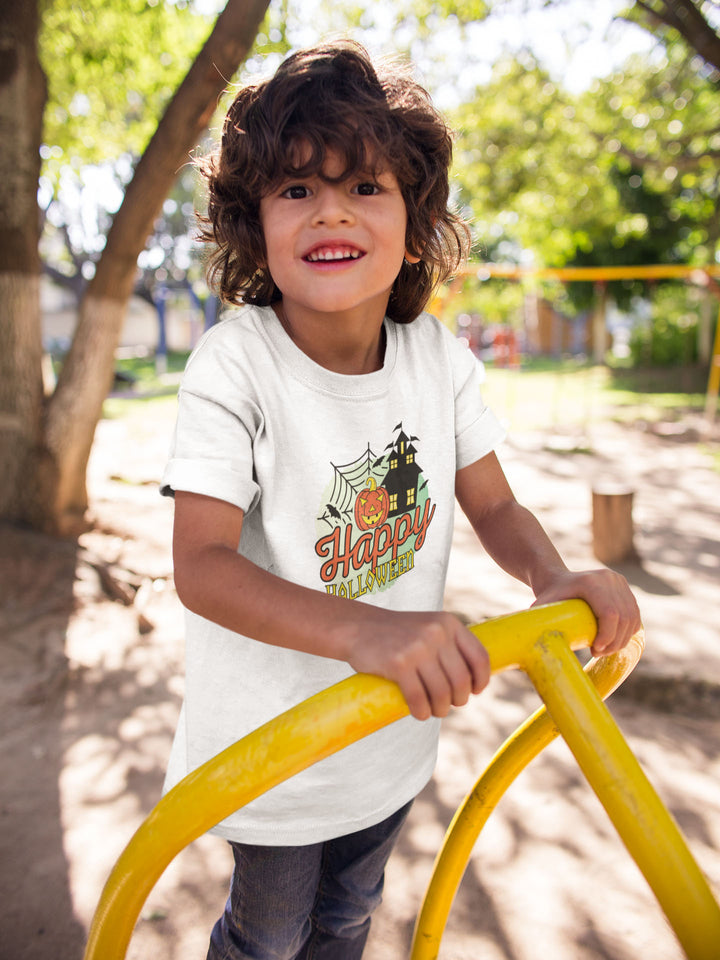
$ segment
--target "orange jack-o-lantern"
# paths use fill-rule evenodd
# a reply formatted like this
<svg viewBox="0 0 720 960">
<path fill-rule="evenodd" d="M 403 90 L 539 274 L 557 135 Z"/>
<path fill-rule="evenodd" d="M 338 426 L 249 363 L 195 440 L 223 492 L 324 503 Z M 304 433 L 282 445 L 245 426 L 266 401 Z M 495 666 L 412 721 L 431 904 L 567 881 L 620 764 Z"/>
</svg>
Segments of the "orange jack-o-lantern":
<svg viewBox="0 0 720 960">
<path fill-rule="evenodd" d="M 385 489 L 377 486 L 374 478 L 369 478 L 364 489 L 357 495 L 354 512 L 356 524 L 362 530 L 368 530 L 383 522 L 387 517 L 389 510 L 389 497 Z"/>
</svg>

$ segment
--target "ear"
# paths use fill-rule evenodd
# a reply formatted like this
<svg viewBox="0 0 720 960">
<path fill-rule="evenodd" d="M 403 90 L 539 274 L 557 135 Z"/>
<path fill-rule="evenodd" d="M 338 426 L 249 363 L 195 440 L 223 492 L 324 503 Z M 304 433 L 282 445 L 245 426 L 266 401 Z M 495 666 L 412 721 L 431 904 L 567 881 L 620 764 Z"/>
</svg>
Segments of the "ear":
<svg viewBox="0 0 720 960">
<path fill-rule="evenodd" d="M 406 249 L 404 255 L 404 261 L 410 264 L 415 264 L 419 262 L 422 258 L 411 253 Z"/>
</svg>

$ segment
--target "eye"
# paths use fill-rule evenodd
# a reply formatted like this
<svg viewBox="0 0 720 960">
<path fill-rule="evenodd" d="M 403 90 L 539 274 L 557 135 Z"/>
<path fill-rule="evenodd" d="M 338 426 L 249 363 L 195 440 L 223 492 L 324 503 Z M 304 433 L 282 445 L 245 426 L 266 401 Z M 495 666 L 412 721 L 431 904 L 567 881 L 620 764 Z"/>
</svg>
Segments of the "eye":
<svg viewBox="0 0 720 960">
<path fill-rule="evenodd" d="M 284 189 L 281 194 L 282 197 L 289 199 L 296 200 L 303 199 L 309 196 L 310 194 L 309 188 L 303 184 L 292 184 Z"/>
<path fill-rule="evenodd" d="M 354 188 L 354 192 L 362 196 L 373 196 L 379 193 L 380 189 L 377 184 L 367 181 L 369 182 L 359 182 Z"/>
</svg>

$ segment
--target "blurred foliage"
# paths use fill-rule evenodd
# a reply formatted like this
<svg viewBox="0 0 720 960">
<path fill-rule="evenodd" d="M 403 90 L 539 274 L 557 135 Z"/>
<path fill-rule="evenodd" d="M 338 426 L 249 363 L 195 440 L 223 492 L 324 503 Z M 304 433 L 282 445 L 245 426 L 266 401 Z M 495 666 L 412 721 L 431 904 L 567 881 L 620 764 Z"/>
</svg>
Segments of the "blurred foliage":
<svg viewBox="0 0 720 960">
<path fill-rule="evenodd" d="M 683 262 L 707 263 L 713 260 L 719 233 L 718 202 L 720 194 L 720 85 L 699 56 L 689 56 L 686 48 L 679 42 L 665 48 L 663 55 L 656 60 L 632 58 L 620 72 L 605 80 L 595 82 L 583 101 L 583 109 L 606 155 L 614 156 L 617 173 L 626 175 L 630 190 L 623 197 L 632 213 L 635 200 L 643 195 L 665 198 L 660 211 L 666 229 L 670 227 L 672 247 L 665 255 Z M 673 233 L 672 224 L 680 227 Z"/>
<path fill-rule="evenodd" d="M 588 91 L 576 97 L 563 90 L 529 54 L 497 63 L 490 80 L 451 117 L 458 132 L 456 167 L 460 201 L 473 221 L 480 259 L 532 262 L 549 266 L 583 266 L 688 263 L 702 265 L 715 261 L 720 233 L 720 92 L 700 57 L 689 57 L 679 42 L 655 59 L 634 58 L 609 78 L 595 81 Z M 591 283 L 567 284 L 564 309 L 570 313 L 590 308 L 595 297 Z M 626 281 L 609 284 L 610 296 L 623 307 L 648 289 L 644 283 Z"/>
<path fill-rule="evenodd" d="M 345 33 L 358 28 L 371 34 L 378 28 L 389 29 L 394 49 L 399 52 L 403 50 L 402 38 L 398 44 L 398 33 L 409 40 L 426 39 L 440 27 L 451 25 L 463 26 L 484 20 L 490 12 L 490 5 L 484 0 L 393 0 L 389 3 L 379 4 L 360 3 L 355 0 L 320 0 L 320 16 L 326 32 L 341 31 Z"/>
<path fill-rule="evenodd" d="M 539 263 L 561 266 L 585 255 L 581 262 L 589 264 L 597 240 L 606 246 L 597 263 L 641 262 L 629 249 L 640 240 L 645 262 L 672 261 L 706 263 L 713 259 L 718 232 L 718 197 L 720 177 L 720 90 L 687 64 L 650 63 L 636 59 L 608 80 L 596 80 L 588 92 L 575 98 L 558 86 L 528 53 L 523 58 L 498 62 L 489 82 L 476 90 L 475 97 L 452 114 L 457 133 L 456 168 L 461 200 L 474 215 L 479 243 L 497 243 L 502 236 L 533 252 Z"/>
<path fill-rule="evenodd" d="M 630 348 L 633 365 L 640 367 L 663 367 L 695 364 L 698 359 L 697 336 L 699 312 L 700 307 L 697 301 L 697 290 L 677 283 L 669 283 L 660 287 L 653 293 L 651 314 L 647 321 L 636 326 L 632 332 L 630 340 Z"/>
<path fill-rule="evenodd" d="M 49 92 L 44 121 L 45 162 L 44 175 L 56 185 L 62 168 L 68 164 L 77 169 L 83 164 L 105 163 L 124 154 L 139 156 L 153 132 L 162 110 L 183 78 L 191 62 L 212 28 L 212 21 L 195 13 L 191 5 L 181 0 L 174 3 L 143 0 L 47 0 L 42 16 L 39 44 L 42 63 L 48 78 Z"/>
<path fill-rule="evenodd" d="M 44 0 L 39 41 L 49 92 L 44 121 L 39 202 L 46 222 L 40 249 L 49 274 L 80 297 L 104 248 L 106 234 L 139 158 L 156 128 L 162 114 L 212 29 L 214 17 L 198 13 L 191 1 L 180 0 Z M 140 259 L 141 279 L 138 291 L 149 299 L 154 283 L 184 284 L 202 277 L 201 252 L 194 242 L 195 210 L 202 200 L 193 164 L 184 167 Z M 266 58 L 279 57 L 289 49 L 286 33 L 287 3 L 271 6 L 257 38 L 254 57 L 244 65 L 244 83 Z M 211 137 L 216 135 L 228 103 L 220 103 Z"/>
<path fill-rule="evenodd" d="M 579 118 L 574 98 L 555 83 L 528 52 L 518 59 L 503 59 L 496 64 L 489 82 L 477 89 L 473 98 L 450 115 L 457 134 L 455 174 L 460 187 L 460 202 L 472 218 L 481 256 L 490 248 L 504 260 L 531 251 L 537 262 L 558 266 L 570 261 L 577 250 L 589 246 L 591 235 L 611 230 L 617 217 L 618 197 L 597 162 L 597 143 L 586 123 Z"/>
<path fill-rule="evenodd" d="M 675 318 L 654 313 L 652 325 L 640 325 L 634 329 L 630 342 L 631 355 L 635 366 L 661 367 L 690 364 L 697 360 L 696 324 L 686 325 Z"/>
<path fill-rule="evenodd" d="M 136 162 L 156 128 L 158 120 L 212 28 L 212 19 L 198 14 L 187 1 L 165 2 L 158 0 L 49 0 L 43 5 L 39 43 L 41 57 L 48 79 L 48 100 L 44 116 L 41 179 L 38 199 L 46 221 L 40 248 L 49 274 L 80 297 L 102 252 L 112 217 L 119 207 Z M 187 217 L 163 241 L 171 250 L 180 234 L 187 235 Z"/>
<path fill-rule="evenodd" d="M 464 282 L 462 291 L 451 299 L 448 305 L 452 318 L 461 313 L 480 315 L 484 325 L 503 324 L 521 326 L 525 293 L 522 284 L 490 279 L 479 283 L 473 278 L 469 278 Z"/>
<path fill-rule="evenodd" d="M 720 21 L 720 5 L 717 0 L 647 0 L 635 0 L 620 16 L 630 22 L 635 23 L 655 36 L 663 43 L 672 43 L 681 38 L 690 50 L 697 51 L 708 66 L 720 72 L 720 38 L 718 34 L 718 25 Z M 546 4 L 553 0 L 545 0 Z"/>
<path fill-rule="evenodd" d="M 204 274 L 203 259 L 206 251 L 196 242 L 195 213 L 199 204 L 200 185 L 193 165 L 188 165 L 181 172 L 173 188 L 163 204 L 162 210 L 155 222 L 153 232 L 138 260 L 138 266 L 143 274 L 139 284 L 149 300 L 156 284 L 171 287 L 192 285 L 198 295 L 205 297 L 208 293 L 203 280 Z"/>
<path fill-rule="evenodd" d="M 720 75 L 673 28 L 657 20 L 657 46 L 650 56 L 632 59 L 581 94 L 570 93 L 527 51 L 511 56 L 500 53 L 489 75 L 448 116 L 457 133 L 454 173 L 456 200 L 473 224 L 478 259 L 559 266 L 673 262 L 705 264 L 716 260 L 720 231 Z M 44 0 L 40 51 L 49 80 L 40 199 L 47 218 L 42 253 L 59 278 L 79 289 L 91 274 L 134 167 L 162 112 L 210 30 L 212 17 L 199 14 L 190 0 Z M 201 153 L 217 138 L 222 116 L 238 84 L 270 75 L 290 48 L 340 33 L 354 35 L 376 52 L 411 54 L 429 88 L 466 89 L 468 63 L 485 51 L 474 50 L 470 27 L 496 12 L 562 5 L 563 0 L 395 0 L 364 5 L 355 0 L 315 0 L 311 19 L 303 2 L 272 2 L 250 58 L 229 85 Z M 179 284 L 200 282 L 202 253 L 193 242 L 195 208 L 202 203 L 194 168 L 188 163 L 166 203 L 140 261 L 144 289 L 149 292 L 155 282 Z M 457 312 L 480 313 L 488 323 L 519 321 L 526 289 L 523 284 L 467 281 L 457 300 Z M 594 296 L 592 284 L 544 284 L 540 292 L 570 317 L 590 307 Z M 662 303 L 662 322 L 671 325 L 660 339 L 678 348 L 685 342 L 675 329 L 691 329 Z M 648 290 L 640 283 L 611 284 L 610 294 L 622 307 Z M 642 20 L 637 3 L 629 5 L 627 17 Z M 641 5 L 668 6 L 660 0 Z"/>
</svg>

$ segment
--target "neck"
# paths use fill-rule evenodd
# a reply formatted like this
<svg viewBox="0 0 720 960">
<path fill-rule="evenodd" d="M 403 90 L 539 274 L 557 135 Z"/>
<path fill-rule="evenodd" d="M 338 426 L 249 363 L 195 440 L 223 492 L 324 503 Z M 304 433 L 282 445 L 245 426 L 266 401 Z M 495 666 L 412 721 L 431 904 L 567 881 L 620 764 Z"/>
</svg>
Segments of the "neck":
<svg viewBox="0 0 720 960">
<path fill-rule="evenodd" d="M 373 372 L 382 368 L 385 350 L 385 337 L 383 322 L 385 313 L 384 306 L 370 317 L 365 309 L 362 313 L 337 315 L 299 313 L 281 302 L 273 306 L 284 329 L 296 345 L 317 364 L 331 371 L 347 375 L 359 375 Z"/>
</svg>

